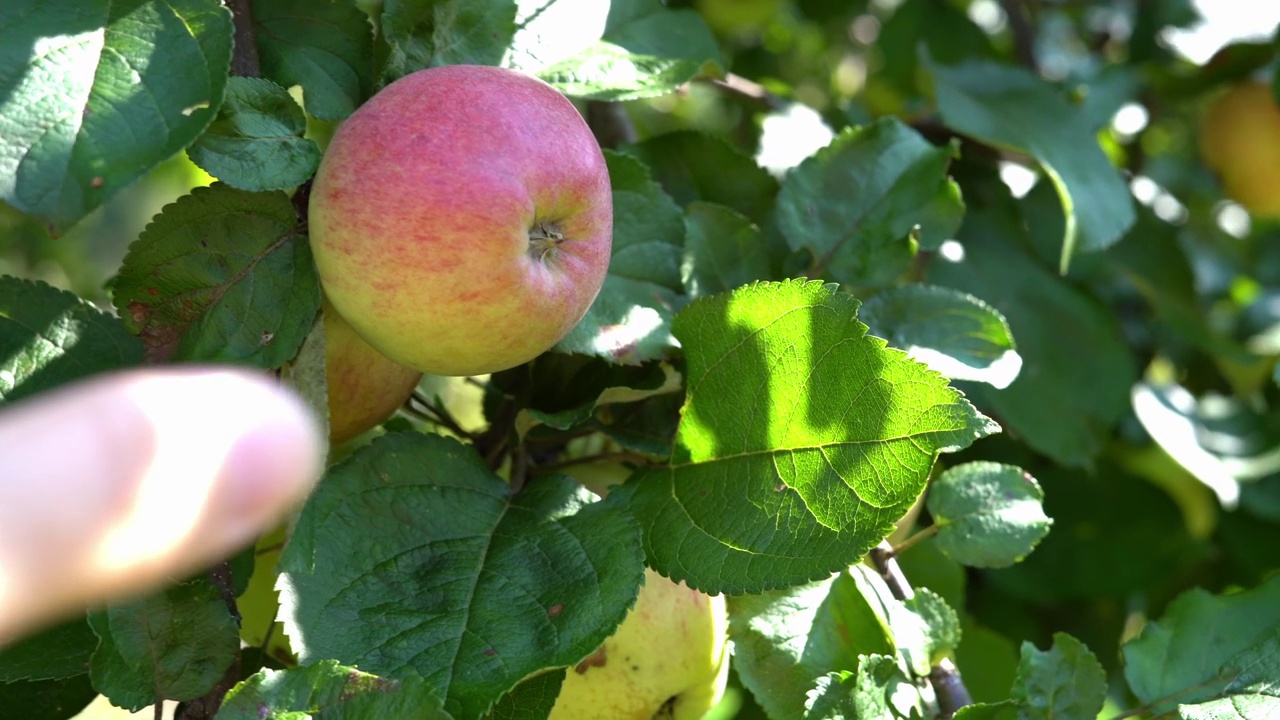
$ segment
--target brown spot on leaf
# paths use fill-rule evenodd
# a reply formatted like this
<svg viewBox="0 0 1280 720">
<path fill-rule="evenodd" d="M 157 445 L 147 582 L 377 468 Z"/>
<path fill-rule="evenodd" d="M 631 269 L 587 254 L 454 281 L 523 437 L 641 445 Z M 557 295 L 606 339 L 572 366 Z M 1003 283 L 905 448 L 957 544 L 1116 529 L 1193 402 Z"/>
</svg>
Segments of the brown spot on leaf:
<svg viewBox="0 0 1280 720">
<path fill-rule="evenodd" d="M 90 184 L 92 188 L 98 188 L 102 187 L 104 183 L 104 179 L 100 176 L 96 176 L 91 179 Z"/>
<path fill-rule="evenodd" d="M 579 674 L 585 674 L 591 667 L 604 667 L 607 663 L 607 654 L 605 646 L 601 645 L 597 650 L 577 664 L 574 669 Z"/>
<path fill-rule="evenodd" d="M 487 648 L 483 651 L 483 655 L 488 656 L 493 656 L 497 654 L 496 648 L 489 647 L 491 648 Z"/>
<path fill-rule="evenodd" d="M 148 287 L 146 290 L 149 295 L 155 296 L 159 296 L 159 290 L 154 287 Z"/>
<path fill-rule="evenodd" d="M 547 615 L 549 618 L 553 618 L 559 615 L 563 612 L 564 608 L 564 604 L 557 604 L 550 607 L 547 611 Z"/>
<path fill-rule="evenodd" d="M 274 338 L 274 333 L 264 331 L 261 333 L 261 337 L 260 344 L 263 346 L 269 345 Z"/>
</svg>

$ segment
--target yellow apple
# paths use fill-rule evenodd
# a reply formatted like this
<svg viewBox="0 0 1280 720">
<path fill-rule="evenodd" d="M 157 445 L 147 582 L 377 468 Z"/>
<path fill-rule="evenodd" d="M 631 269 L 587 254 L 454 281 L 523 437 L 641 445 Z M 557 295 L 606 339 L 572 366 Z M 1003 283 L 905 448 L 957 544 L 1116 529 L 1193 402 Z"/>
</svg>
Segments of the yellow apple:
<svg viewBox="0 0 1280 720">
<path fill-rule="evenodd" d="M 1280 217 L 1280 113 L 1270 85 L 1258 82 L 1245 82 L 1232 87 L 1211 103 L 1203 119 L 1200 138 L 1201 151 L 1207 165 L 1219 174 L 1227 194 L 1256 217 Z"/>
<path fill-rule="evenodd" d="M 722 698 L 729 668 L 727 644 L 727 614 L 723 596 L 709 596 L 648 570 L 635 606 L 616 630 L 595 652 L 569 670 L 548 720 L 649 720 L 653 718 L 699 720 Z"/>
<path fill-rule="evenodd" d="M 391 361 L 365 342 L 344 319 L 325 301 L 323 310 L 324 316 L 327 397 L 329 406 L 330 444 L 337 444 L 358 436 L 390 417 L 408 398 L 419 382 L 422 373 Z"/>
</svg>

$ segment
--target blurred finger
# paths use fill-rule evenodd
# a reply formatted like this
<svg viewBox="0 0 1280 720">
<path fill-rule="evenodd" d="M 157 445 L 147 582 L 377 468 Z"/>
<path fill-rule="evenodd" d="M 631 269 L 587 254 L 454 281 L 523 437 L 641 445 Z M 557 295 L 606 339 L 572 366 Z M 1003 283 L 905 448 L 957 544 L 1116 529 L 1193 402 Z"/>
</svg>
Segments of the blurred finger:
<svg viewBox="0 0 1280 720">
<path fill-rule="evenodd" d="M 181 577 L 237 550 L 302 499 L 322 470 L 322 444 L 319 427 L 301 402 L 270 379 L 244 371 L 195 368 L 127 372 L 90 381 L 0 410 L 0 643 L 56 616 L 116 596 L 140 592 Z"/>
</svg>

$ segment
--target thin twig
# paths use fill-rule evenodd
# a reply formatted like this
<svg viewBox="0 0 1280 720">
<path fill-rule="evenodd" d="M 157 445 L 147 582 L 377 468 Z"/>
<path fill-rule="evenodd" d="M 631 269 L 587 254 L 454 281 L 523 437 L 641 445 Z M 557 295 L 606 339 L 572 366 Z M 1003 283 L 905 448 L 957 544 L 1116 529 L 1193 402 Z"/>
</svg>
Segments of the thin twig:
<svg viewBox="0 0 1280 720">
<path fill-rule="evenodd" d="M 406 403 L 407 409 L 416 416 L 424 417 L 427 421 L 442 426 L 462 438 L 472 438 L 474 434 L 465 430 L 445 408 L 434 403 L 418 392 L 414 392 Z M 415 401 L 421 408 L 414 407 Z"/>
<path fill-rule="evenodd" d="M 645 466 L 653 464 L 653 460 L 641 454 L 629 451 L 620 451 L 618 452 L 607 452 L 562 460 L 557 462 L 538 465 L 533 471 L 540 474 L 552 472 L 573 466 L 601 462 L 629 462 L 636 465 Z"/>
<path fill-rule="evenodd" d="M 700 81 L 745 100 L 762 108 L 774 111 L 782 110 L 792 103 L 788 100 L 773 93 L 760 84 L 741 76 L 729 73 L 723 79 L 715 78 L 705 78 Z"/>
<path fill-rule="evenodd" d="M 1015 53 L 1021 63 L 1029 69 L 1038 74 L 1039 70 L 1039 65 L 1036 53 L 1036 30 L 1032 23 L 1028 14 L 1028 9 L 1022 0 L 1000 0 L 1000 5 L 1007 17 L 1014 44 Z"/>
<path fill-rule="evenodd" d="M 950 660 L 944 658 L 930 671 L 929 680 L 937 696 L 941 720 L 949 720 L 959 708 L 973 704 L 972 697 L 963 682 L 958 670 Z M 914 592 L 895 557 L 895 549 L 886 541 L 882 541 L 879 545 L 871 550 L 868 556 L 872 564 L 884 579 L 894 597 L 903 602 L 911 600 L 914 596 Z"/>
<path fill-rule="evenodd" d="M 601 148 L 613 149 L 623 145 L 632 144 L 637 141 L 638 134 L 624 107 L 620 103 L 591 100 L 586 105 L 586 121 Z"/>
<path fill-rule="evenodd" d="M 897 557 L 920 541 L 937 534 L 939 527 L 935 524 L 927 527 L 906 538 L 905 540 L 897 545 L 892 547 L 892 556 Z"/>
<path fill-rule="evenodd" d="M 234 47 L 231 63 L 231 75 L 245 77 L 257 77 L 261 75 L 260 61 L 256 44 L 252 11 L 252 0 L 228 0 L 227 5 L 233 14 L 234 34 Z"/>
</svg>

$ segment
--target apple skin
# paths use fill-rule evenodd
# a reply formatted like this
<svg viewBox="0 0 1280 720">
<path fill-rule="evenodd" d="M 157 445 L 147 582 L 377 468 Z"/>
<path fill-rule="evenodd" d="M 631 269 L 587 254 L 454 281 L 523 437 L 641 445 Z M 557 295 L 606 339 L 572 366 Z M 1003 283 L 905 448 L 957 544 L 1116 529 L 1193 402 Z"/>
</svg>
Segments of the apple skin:
<svg viewBox="0 0 1280 720">
<path fill-rule="evenodd" d="M 593 654 L 569 670 L 548 720 L 649 720 L 655 716 L 680 720 L 700 720 L 723 696 L 728 674 L 727 615 L 724 596 L 708 596 L 647 569 L 636 604 L 616 630 Z"/>
<path fill-rule="evenodd" d="M 1207 165 L 1218 173 L 1227 194 L 1256 217 L 1280 218 L 1280 111 L 1269 85 L 1257 82 L 1244 82 L 1234 86 L 1212 101 L 1203 119 L 1200 140 L 1201 151 Z"/>
<path fill-rule="evenodd" d="M 326 385 L 329 409 L 330 443 L 335 445 L 360 435 L 390 417 L 408 398 L 418 384 L 423 374 L 391 361 L 365 342 L 338 313 L 325 303 L 323 318 L 326 346 Z"/>
<path fill-rule="evenodd" d="M 336 132 L 317 171 L 309 202 L 309 236 L 324 292 L 341 315 L 378 351 L 402 365 L 437 375 L 477 375 L 520 365 L 552 347 L 581 320 L 603 283 L 611 255 L 612 199 L 608 172 L 602 152 L 580 114 L 565 97 L 541 80 L 498 67 L 454 65 L 421 70 L 391 83 L 352 114 Z"/>
</svg>

